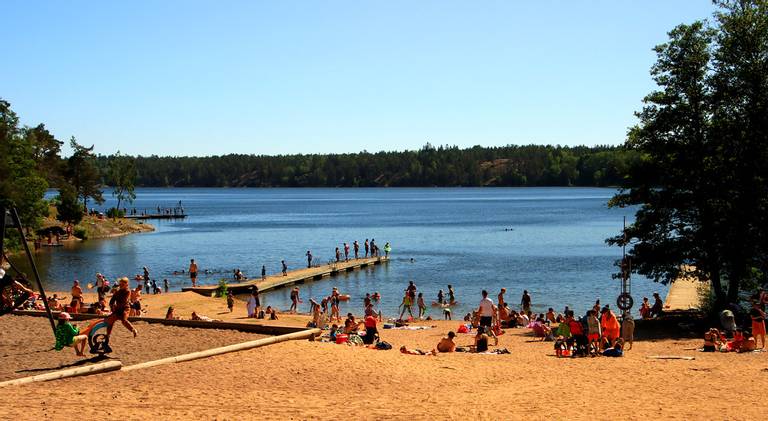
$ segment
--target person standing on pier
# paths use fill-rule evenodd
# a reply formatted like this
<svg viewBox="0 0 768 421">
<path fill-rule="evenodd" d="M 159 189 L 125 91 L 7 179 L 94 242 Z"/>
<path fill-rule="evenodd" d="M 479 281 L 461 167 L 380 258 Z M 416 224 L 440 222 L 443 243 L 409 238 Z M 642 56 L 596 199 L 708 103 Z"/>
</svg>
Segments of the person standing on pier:
<svg viewBox="0 0 768 421">
<path fill-rule="evenodd" d="M 355 259 L 358 259 L 359 257 L 359 244 L 357 240 L 356 239 L 353 243 L 353 246 Z"/>
<path fill-rule="evenodd" d="M 310 250 L 308 250 L 306 254 L 307 258 L 307 267 L 310 268 L 312 267 L 312 255 Z"/>
<path fill-rule="evenodd" d="M 365 257 L 366 258 L 368 258 L 369 254 L 369 242 L 367 238 L 366 239 L 364 243 Z"/>
<path fill-rule="evenodd" d="M 283 276 L 287 276 L 287 269 L 288 269 L 286 264 L 284 260 L 281 260 L 282 268 L 282 274 Z"/>
<path fill-rule="evenodd" d="M 261 276 L 262 280 L 266 280 L 266 269 L 265 265 L 263 265 L 261 271 Z"/>
<path fill-rule="evenodd" d="M 196 264 L 194 259 L 191 259 L 189 267 L 189 274 L 191 281 L 193 287 L 196 287 L 197 275 L 198 269 L 197 264 Z"/>
<path fill-rule="evenodd" d="M 377 247 L 375 244 L 375 239 L 372 238 L 370 242 L 370 253 L 371 257 L 376 257 L 377 255 Z"/>
<path fill-rule="evenodd" d="M 345 261 L 349 261 L 349 254 L 350 248 L 348 244 L 347 243 L 343 243 L 345 259 Z"/>
<path fill-rule="evenodd" d="M 336 263 L 340 262 L 340 251 L 338 247 L 335 248 L 335 253 Z"/>
<path fill-rule="evenodd" d="M 385 253 L 385 257 L 389 258 L 388 257 L 388 256 L 391 251 L 391 247 L 389 242 L 386 242 L 384 248 Z"/>
</svg>

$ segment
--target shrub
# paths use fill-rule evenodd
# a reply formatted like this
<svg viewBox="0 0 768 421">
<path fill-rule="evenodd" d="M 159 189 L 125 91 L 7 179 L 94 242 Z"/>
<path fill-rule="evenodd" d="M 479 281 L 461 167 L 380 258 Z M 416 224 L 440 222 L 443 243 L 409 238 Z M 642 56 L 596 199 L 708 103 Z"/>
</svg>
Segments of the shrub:
<svg viewBox="0 0 768 421">
<path fill-rule="evenodd" d="M 121 218 L 125 216 L 125 214 L 124 210 L 115 208 L 114 207 L 107 210 L 106 215 L 107 217 L 112 218 Z"/>
<path fill-rule="evenodd" d="M 228 288 L 226 280 L 222 279 L 218 282 L 218 286 L 215 292 L 215 296 L 218 297 L 225 297 L 227 294 Z"/>
<path fill-rule="evenodd" d="M 78 238 L 84 240 L 88 239 L 88 234 L 86 230 L 84 228 L 80 227 L 76 227 L 73 232 L 73 235 Z"/>
</svg>

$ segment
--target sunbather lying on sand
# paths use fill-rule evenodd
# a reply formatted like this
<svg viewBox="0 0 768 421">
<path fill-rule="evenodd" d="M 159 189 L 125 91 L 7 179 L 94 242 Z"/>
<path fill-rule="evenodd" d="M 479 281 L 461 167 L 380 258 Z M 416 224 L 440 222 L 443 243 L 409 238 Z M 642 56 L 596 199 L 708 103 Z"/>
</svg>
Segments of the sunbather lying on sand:
<svg viewBox="0 0 768 421">
<path fill-rule="evenodd" d="M 409 349 L 404 345 L 400 347 L 400 352 L 404 354 L 413 355 L 424 355 L 433 356 L 437 355 L 437 351 L 434 349 L 428 352 L 425 352 L 421 350 L 417 349 Z"/>
<path fill-rule="evenodd" d="M 195 312 L 193 311 L 191 316 L 191 320 L 201 321 L 212 322 L 219 322 L 222 320 L 212 319 L 204 315 L 199 315 Z"/>
</svg>

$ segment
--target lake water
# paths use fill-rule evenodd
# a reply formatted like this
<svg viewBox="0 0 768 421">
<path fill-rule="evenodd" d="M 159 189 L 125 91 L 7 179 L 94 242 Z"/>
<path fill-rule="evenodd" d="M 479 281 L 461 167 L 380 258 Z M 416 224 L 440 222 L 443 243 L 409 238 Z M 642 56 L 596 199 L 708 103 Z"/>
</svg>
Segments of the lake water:
<svg viewBox="0 0 768 421">
<path fill-rule="evenodd" d="M 551 306 L 561 311 L 565 304 L 580 311 L 592 305 L 597 297 L 614 306 L 621 285 L 611 277 L 622 250 L 605 245 L 604 239 L 620 231 L 623 216 L 633 219 L 633 209 L 607 209 L 606 202 L 615 193 L 614 189 L 582 188 L 425 188 L 389 189 L 237 189 L 137 189 L 136 208 L 172 207 L 180 200 L 189 216 L 186 220 L 151 221 L 157 231 L 103 240 L 88 240 L 80 244 L 41 251 L 36 256 L 44 281 L 50 290 L 68 290 L 74 279 L 93 283 L 96 271 L 113 278 L 138 274 L 147 265 L 153 279 L 169 279 L 173 291 L 190 284 L 187 275 L 173 275 L 174 270 L 186 270 L 190 257 L 197 260 L 200 269 L 214 272 L 200 275 L 199 282 L 215 284 L 222 277 L 230 278 L 234 267 L 251 276 L 258 276 L 263 263 L 270 273 L 280 272 L 280 259 L 285 259 L 291 269 L 305 266 L 305 252 L 311 249 L 317 263 L 329 261 L 341 243 L 374 238 L 381 248 L 386 241 L 392 243 L 391 263 L 349 273 L 300 286 L 305 305 L 300 310 L 307 311 L 309 297 L 319 298 L 330 293 L 333 286 L 352 296 L 350 303 L 342 303 L 342 312 L 362 313 L 362 298 L 366 292 L 380 291 L 383 298 L 381 307 L 388 316 L 396 311 L 409 280 L 413 280 L 428 303 L 434 301 L 438 290 L 452 283 L 461 304 L 454 312 L 454 318 L 476 306 L 484 287 L 495 297 L 501 287 L 507 288 L 507 301 L 516 305 L 524 288 L 532 294 L 535 311 L 542 311 Z M 635 302 L 657 290 L 664 293 L 665 287 L 637 276 L 632 279 Z M 288 289 L 265 294 L 263 302 L 283 308 L 289 307 Z M 109 193 L 104 208 L 115 204 Z"/>
</svg>

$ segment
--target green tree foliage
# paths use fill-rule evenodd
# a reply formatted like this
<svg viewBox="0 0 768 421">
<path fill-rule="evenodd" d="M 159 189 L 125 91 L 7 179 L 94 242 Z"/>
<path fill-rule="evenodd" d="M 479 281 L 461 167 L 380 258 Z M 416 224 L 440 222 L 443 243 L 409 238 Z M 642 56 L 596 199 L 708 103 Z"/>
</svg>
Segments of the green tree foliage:
<svg viewBox="0 0 768 421">
<path fill-rule="evenodd" d="M 56 185 L 62 182 L 61 176 L 64 169 L 60 154 L 62 142 L 58 140 L 45 128 L 44 124 L 40 124 L 33 128 L 24 128 L 23 133 L 27 141 L 32 147 L 34 161 L 35 161 L 38 174 L 45 178 L 49 185 Z"/>
<path fill-rule="evenodd" d="M 23 224 L 30 228 L 38 227 L 43 216 L 47 215 L 48 209 L 46 204 L 42 199 L 44 193 L 48 186 L 45 178 L 38 174 L 35 158 L 35 149 L 25 134 L 27 130 L 18 128 L 18 118 L 10 107 L 10 103 L 0 99 L 0 201 L 5 206 L 15 206 L 19 214 Z"/>
<path fill-rule="evenodd" d="M 620 184 L 628 169 L 641 159 L 639 153 L 618 147 L 570 147 L 535 145 L 519 146 L 458 148 L 446 146 L 435 147 L 429 144 L 417 151 L 313 155 L 287 155 L 271 156 L 249 155 L 230 155 L 206 157 L 135 157 L 135 164 L 137 172 L 136 185 L 149 187 L 359 187 L 499 186 L 607 186 Z M 127 157 L 99 156 L 98 161 L 101 171 L 108 171 L 113 161 Z"/>
<path fill-rule="evenodd" d="M 104 200 L 100 189 L 101 177 L 93 152 L 94 146 L 87 148 L 77 143 L 76 139 L 73 136 L 70 140 L 70 145 L 73 150 L 73 154 L 67 161 L 67 169 L 66 174 L 68 183 L 75 189 L 78 198 L 82 199 L 84 207 L 87 207 L 88 198 L 92 198 L 97 204 L 102 204 Z"/>
<path fill-rule="evenodd" d="M 642 159 L 630 172 L 623 190 L 610 201 L 612 206 L 641 205 L 635 222 L 626 232 L 628 240 L 633 244 L 629 252 L 635 271 L 666 283 L 686 272 L 711 280 L 719 307 L 738 300 L 742 284 L 756 274 L 766 274 L 766 219 L 768 199 L 768 104 L 768 2 L 764 0 L 716 2 L 721 10 L 715 14 L 716 26 L 710 29 L 702 22 L 677 27 L 669 33 L 670 41 L 655 48 L 658 58 L 651 72 L 660 89 L 647 95 L 643 109 L 638 115 L 640 123 L 630 131 L 626 147 L 639 153 Z M 623 245 L 622 235 L 607 240 L 611 244 Z"/>
<path fill-rule="evenodd" d="M 118 151 L 109 162 L 109 170 L 108 172 L 110 185 L 114 188 L 112 193 L 118 200 L 116 208 L 119 210 L 123 201 L 132 203 L 136 196 L 135 191 L 135 182 L 137 174 L 135 165 L 134 158 L 125 156 Z"/>
<path fill-rule="evenodd" d="M 57 219 L 65 224 L 76 225 L 82 220 L 84 212 L 83 206 L 79 202 L 77 194 L 74 188 L 66 184 L 59 189 L 59 202 L 57 206 Z"/>
</svg>

